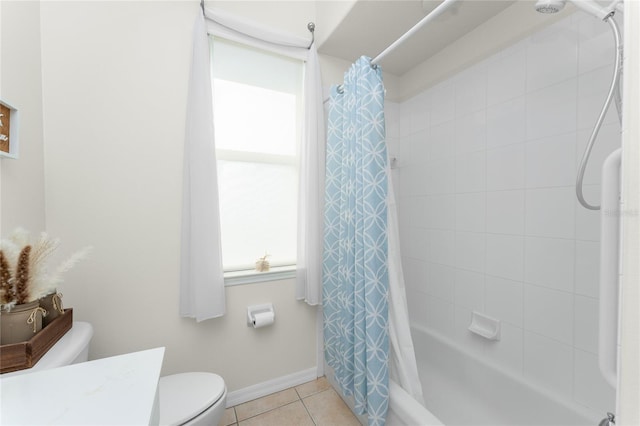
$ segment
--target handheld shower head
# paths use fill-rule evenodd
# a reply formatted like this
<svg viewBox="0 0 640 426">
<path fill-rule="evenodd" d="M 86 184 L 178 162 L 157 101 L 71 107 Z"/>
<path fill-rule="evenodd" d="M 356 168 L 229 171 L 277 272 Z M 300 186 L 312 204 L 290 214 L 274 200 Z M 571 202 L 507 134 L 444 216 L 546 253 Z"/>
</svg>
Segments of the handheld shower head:
<svg viewBox="0 0 640 426">
<path fill-rule="evenodd" d="M 563 9 L 566 3 L 566 0 L 539 0 L 535 6 L 536 11 L 542 13 L 548 14 L 557 13 Z"/>
</svg>

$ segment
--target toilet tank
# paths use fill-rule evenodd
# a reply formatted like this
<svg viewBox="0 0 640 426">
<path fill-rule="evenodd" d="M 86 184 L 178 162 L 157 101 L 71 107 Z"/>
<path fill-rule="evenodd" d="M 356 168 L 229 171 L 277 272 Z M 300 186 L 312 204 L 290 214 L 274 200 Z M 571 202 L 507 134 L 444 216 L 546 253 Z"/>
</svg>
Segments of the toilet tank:
<svg viewBox="0 0 640 426">
<path fill-rule="evenodd" d="M 86 322 L 73 322 L 72 328 L 59 339 L 56 343 L 32 368 L 9 373 L 2 374 L 0 377 L 4 378 L 15 375 L 22 374 L 54 368 L 87 361 L 90 342 L 93 335 L 93 328 L 91 324 Z"/>
</svg>

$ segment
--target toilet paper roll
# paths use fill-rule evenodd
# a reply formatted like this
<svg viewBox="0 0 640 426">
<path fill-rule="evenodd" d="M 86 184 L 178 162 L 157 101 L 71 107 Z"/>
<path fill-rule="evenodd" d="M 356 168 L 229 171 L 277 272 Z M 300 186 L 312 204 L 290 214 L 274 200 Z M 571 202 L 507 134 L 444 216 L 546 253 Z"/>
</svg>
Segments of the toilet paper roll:
<svg viewBox="0 0 640 426">
<path fill-rule="evenodd" d="M 274 313 L 275 312 L 272 311 L 268 312 L 256 313 L 254 316 L 253 323 L 253 327 L 255 328 L 259 328 L 273 324 L 274 320 Z"/>
</svg>

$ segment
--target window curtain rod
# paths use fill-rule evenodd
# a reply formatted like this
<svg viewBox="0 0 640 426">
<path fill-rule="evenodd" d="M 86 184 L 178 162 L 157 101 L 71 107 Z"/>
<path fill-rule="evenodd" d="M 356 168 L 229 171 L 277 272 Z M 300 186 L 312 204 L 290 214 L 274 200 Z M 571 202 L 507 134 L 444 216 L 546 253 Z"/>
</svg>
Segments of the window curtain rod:
<svg viewBox="0 0 640 426">
<path fill-rule="evenodd" d="M 306 25 L 309 32 L 310 32 L 312 37 L 311 41 L 308 46 L 307 49 L 311 49 L 311 47 L 315 41 L 315 24 L 314 22 L 310 22 Z M 200 6 L 202 10 L 203 15 L 206 19 L 206 16 L 204 0 L 200 0 Z"/>
<path fill-rule="evenodd" d="M 439 16 L 458 0 L 443 0 L 441 4 L 440 4 L 404 34 L 383 51 L 371 61 L 372 66 L 376 65 L 386 56 L 425 25 Z"/>
<path fill-rule="evenodd" d="M 309 50 L 315 41 L 315 23 L 311 22 L 310 21 L 307 25 L 307 29 L 311 32 L 312 38 L 312 39 L 308 47 Z"/>
</svg>

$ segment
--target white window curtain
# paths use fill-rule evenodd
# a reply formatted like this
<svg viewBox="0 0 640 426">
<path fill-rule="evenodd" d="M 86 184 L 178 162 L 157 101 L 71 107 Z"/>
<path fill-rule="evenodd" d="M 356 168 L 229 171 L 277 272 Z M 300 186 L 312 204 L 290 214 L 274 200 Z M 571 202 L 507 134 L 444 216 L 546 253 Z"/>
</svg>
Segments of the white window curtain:
<svg viewBox="0 0 640 426">
<path fill-rule="evenodd" d="M 325 158 L 325 129 L 321 77 L 317 52 L 315 44 L 310 46 L 310 39 L 277 32 L 255 23 L 246 21 L 216 8 L 206 8 L 207 27 L 210 34 L 258 48 L 304 61 L 304 108 L 303 139 L 300 154 L 297 227 L 296 298 L 304 301 L 311 305 L 321 304 L 322 256 Z"/>
<path fill-rule="evenodd" d="M 213 114 L 208 38 L 204 18 L 201 12 L 196 19 L 193 32 L 193 52 L 188 93 L 184 154 L 181 253 L 180 316 L 194 318 L 197 322 L 225 315 L 225 294 L 221 247 L 217 176 L 214 137 Z"/>
<path fill-rule="evenodd" d="M 212 112 L 209 47 L 206 33 L 305 61 L 304 82 L 304 129 L 300 160 L 296 289 L 296 298 L 312 305 L 321 303 L 322 225 L 324 194 L 325 131 L 322 98 L 322 87 L 316 45 L 309 46 L 310 39 L 283 34 L 236 17 L 218 9 L 206 7 L 204 21 L 200 13 L 194 28 L 194 52 L 189 92 L 185 159 L 182 244 L 181 315 L 195 318 L 199 321 L 223 315 L 225 310 L 223 270 L 221 256 L 216 167 Z"/>
<path fill-rule="evenodd" d="M 305 73 L 305 112 L 304 135 L 300 158 L 301 158 L 298 198 L 298 225 L 296 285 L 296 299 L 305 301 L 310 305 L 317 305 L 322 303 L 322 266 L 325 168 L 325 131 L 322 86 L 316 48 L 314 44 L 310 50 Z"/>
</svg>

